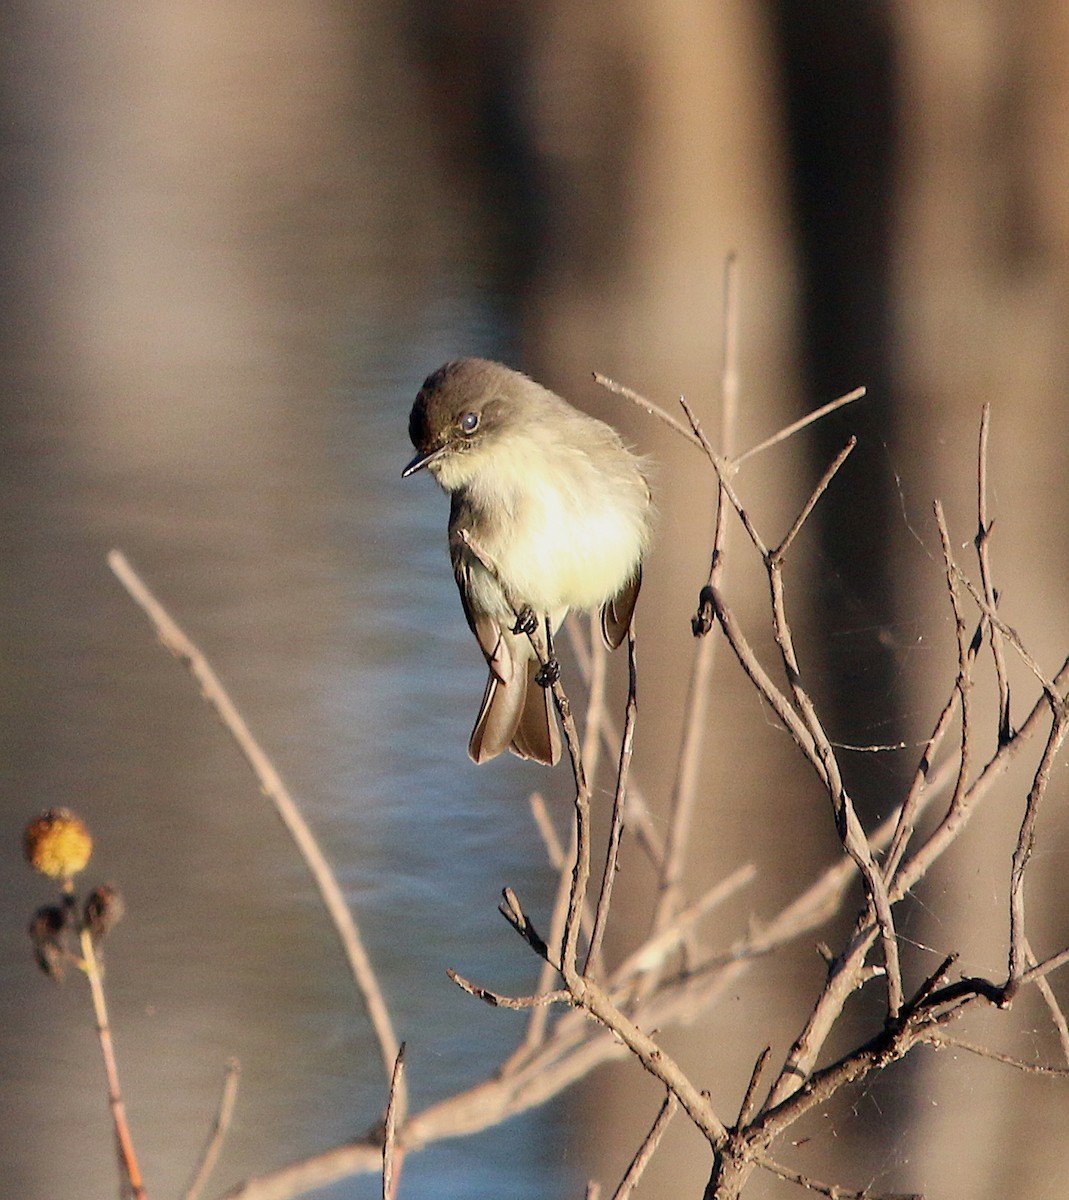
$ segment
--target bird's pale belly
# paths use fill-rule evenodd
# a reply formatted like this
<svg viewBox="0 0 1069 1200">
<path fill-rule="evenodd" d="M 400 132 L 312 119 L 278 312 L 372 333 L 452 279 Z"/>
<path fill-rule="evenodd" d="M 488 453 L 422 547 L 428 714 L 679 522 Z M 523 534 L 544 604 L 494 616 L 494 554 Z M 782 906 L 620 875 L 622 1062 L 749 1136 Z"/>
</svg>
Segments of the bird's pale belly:
<svg viewBox="0 0 1069 1200">
<path fill-rule="evenodd" d="M 567 519 L 557 522 L 545 520 L 527 525 L 521 521 L 511 527 L 511 536 L 487 548 L 501 575 L 517 593 L 515 599 L 539 612 L 551 613 L 568 608 L 583 610 L 596 609 L 617 593 L 636 570 L 639 541 L 626 515 L 612 508 L 598 513 L 570 514 Z M 547 538 L 546 527 L 554 528 L 554 536 Z"/>
</svg>

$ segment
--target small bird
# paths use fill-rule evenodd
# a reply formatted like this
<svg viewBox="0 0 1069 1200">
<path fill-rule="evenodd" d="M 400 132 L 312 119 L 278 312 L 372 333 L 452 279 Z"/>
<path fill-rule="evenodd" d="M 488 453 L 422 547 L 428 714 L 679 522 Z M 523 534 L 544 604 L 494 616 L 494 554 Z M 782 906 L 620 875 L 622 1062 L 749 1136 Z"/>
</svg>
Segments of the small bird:
<svg viewBox="0 0 1069 1200">
<path fill-rule="evenodd" d="M 600 612 L 605 645 L 615 649 L 627 636 L 641 582 L 642 561 L 651 539 L 651 497 L 642 459 L 631 452 L 612 427 L 581 412 L 528 377 L 498 363 L 478 358 L 462 358 L 445 364 L 426 379 L 410 411 L 409 434 L 417 453 L 401 474 L 406 478 L 426 467 L 450 496 L 449 551 L 465 615 L 489 666 L 489 678 L 467 751 L 478 764 L 506 750 L 551 766 L 560 759 L 561 739 L 548 689 L 555 666 L 543 673 L 526 632 L 543 623 L 552 659 L 552 638 L 569 609 Z"/>
</svg>

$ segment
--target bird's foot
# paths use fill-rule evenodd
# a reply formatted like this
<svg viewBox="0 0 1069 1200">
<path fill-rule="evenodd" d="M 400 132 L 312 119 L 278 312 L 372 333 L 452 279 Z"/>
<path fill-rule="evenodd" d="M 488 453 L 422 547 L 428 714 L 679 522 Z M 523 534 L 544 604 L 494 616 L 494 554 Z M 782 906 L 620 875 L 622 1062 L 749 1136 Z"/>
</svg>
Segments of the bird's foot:
<svg viewBox="0 0 1069 1200">
<path fill-rule="evenodd" d="M 517 615 L 516 621 L 512 629 L 512 633 L 518 635 L 524 634 L 529 635 L 535 632 L 538 626 L 538 619 L 532 608 L 528 605 L 524 605 Z"/>
<path fill-rule="evenodd" d="M 535 683 L 544 688 L 552 687 L 560 678 L 561 670 L 559 661 L 555 658 L 549 658 L 540 668 L 534 677 Z"/>
</svg>

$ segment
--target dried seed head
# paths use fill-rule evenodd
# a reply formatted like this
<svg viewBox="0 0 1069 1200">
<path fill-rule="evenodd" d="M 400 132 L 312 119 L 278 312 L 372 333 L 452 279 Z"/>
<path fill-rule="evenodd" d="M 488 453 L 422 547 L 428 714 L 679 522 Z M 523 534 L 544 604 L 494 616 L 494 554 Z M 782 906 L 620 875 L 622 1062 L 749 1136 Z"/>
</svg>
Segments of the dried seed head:
<svg viewBox="0 0 1069 1200">
<path fill-rule="evenodd" d="M 51 878 L 68 880 L 84 868 L 92 852 L 92 838 L 82 820 L 66 808 L 52 808 L 30 821 L 24 832 L 24 848 L 26 859 L 34 869 Z"/>
</svg>

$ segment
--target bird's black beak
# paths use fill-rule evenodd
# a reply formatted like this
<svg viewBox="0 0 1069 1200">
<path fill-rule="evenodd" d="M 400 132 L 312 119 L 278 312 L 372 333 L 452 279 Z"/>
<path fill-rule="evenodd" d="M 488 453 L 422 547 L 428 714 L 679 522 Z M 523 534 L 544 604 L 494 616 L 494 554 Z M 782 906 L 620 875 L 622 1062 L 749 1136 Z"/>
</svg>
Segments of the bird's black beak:
<svg viewBox="0 0 1069 1200">
<path fill-rule="evenodd" d="M 407 478 L 424 468 L 443 454 L 446 448 L 445 446 L 418 452 L 402 471 L 401 478 Z"/>
</svg>

